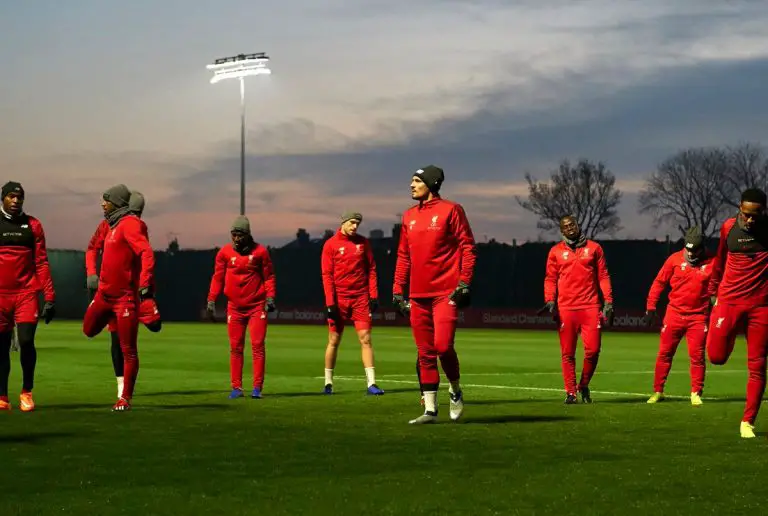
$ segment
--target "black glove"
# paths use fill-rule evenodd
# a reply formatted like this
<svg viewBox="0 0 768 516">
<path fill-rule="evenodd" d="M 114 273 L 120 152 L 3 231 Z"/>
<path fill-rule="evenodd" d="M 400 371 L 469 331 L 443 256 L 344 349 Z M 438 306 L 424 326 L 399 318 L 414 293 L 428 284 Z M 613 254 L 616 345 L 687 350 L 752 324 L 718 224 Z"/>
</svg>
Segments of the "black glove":
<svg viewBox="0 0 768 516">
<path fill-rule="evenodd" d="M 276 309 L 274 298 L 270 297 L 266 297 L 266 311 L 271 313 L 275 311 Z"/>
<path fill-rule="evenodd" d="M 378 299 L 374 298 L 370 298 L 369 301 L 369 310 L 372 314 L 373 313 L 378 309 L 379 305 Z"/>
<path fill-rule="evenodd" d="M 463 308 L 469 306 L 471 301 L 470 290 L 469 285 L 462 281 L 460 281 L 457 287 L 451 294 L 448 298 L 456 304 L 457 308 Z"/>
<path fill-rule="evenodd" d="M 560 320 L 559 317 L 555 302 L 547 302 L 543 307 L 538 310 L 537 315 L 542 315 L 545 313 L 549 313 L 552 319 L 555 323 L 559 323 Z"/>
<path fill-rule="evenodd" d="M 55 316 L 55 306 L 53 302 L 45 302 L 42 313 L 40 318 L 44 320 L 45 324 L 49 324 L 53 320 Z"/>
<path fill-rule="evenodd" d="M 98 275 L 88 275 L 86 279 L 86 289 L 94 291 L 98 289 L 99 279 Z"/>
<path fill-rule="evenodd" d="M 140 301 L 145 301 L 143 300 L 151 298 L 154 296 L 153 295 L 150 288 L 148 287 L 144 287 L 139 290 L 139 297 Z"/>
<path fill-rule="evenodd" d="M 210 301 L 207 303 L 206 310 L 208 318 L 212 321 L 214 321 L 216 317 L 216 310 L 215 303 L 214 301 Z"/>
<path fill-rule="evenodd" d="M 607 326 L 612 326 L 614 321 L 614 311 L 612 303 L 606 303 L 603 308 L 602 313 L 605 320 Z"/>
<path fill-rule="evenodd" d="M 642 322 L 645 326 L 649 327 L 653 325 L 657 319 L 657 313 L 655 309 L 653 310 L 647 310 L 643 318 Z"/>
<path fill-rule="evenodd" d="M 340 313 L 337 305 L 333 304 L 335 305 L 330 305 L 326 307 L 327 317 L 328 319 L 338 323 L 340 319 Z"/>
<path fill-rule="evenodd" d="M 410 304 L 405 300 L 404 296 L 400 294 L 395 294 L 397 295 L 393 295 L 393 304 L 397 309 L 403 317 L 408 317 L 410 312 Z"/>
</svg>

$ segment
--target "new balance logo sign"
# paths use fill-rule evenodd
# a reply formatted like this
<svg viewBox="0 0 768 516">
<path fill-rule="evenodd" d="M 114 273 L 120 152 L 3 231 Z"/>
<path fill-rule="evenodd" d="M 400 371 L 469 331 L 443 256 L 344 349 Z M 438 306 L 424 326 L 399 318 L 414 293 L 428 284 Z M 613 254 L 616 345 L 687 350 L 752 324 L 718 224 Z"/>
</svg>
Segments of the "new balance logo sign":
<svg viewBox="0 0 768 516">
<path fill-rule="evenodd" d="M 723 323 L 725 318 L 723 317 L 719 317 L 718 319 L 717 317 L 716 325 L 714 325 L 718 328 L 721 328 L 722 324 Z"/>
</svg>

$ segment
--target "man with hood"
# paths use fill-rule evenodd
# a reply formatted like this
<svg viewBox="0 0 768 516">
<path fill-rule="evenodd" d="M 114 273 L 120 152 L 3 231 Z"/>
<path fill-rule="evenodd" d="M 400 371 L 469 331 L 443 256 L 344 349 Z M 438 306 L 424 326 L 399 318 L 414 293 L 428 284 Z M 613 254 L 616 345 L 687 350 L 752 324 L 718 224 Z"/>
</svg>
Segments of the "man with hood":
<svg viewBox="0 0 768 516">
<path fill-rule="evenodd" d="M 85 254 L 86 270 L 86 287 L 93 295 L 97 289 L 99 280 L 97 269 L 99 255 L 103 252 L 104 242 L 110 231 L 110 225 L 105 217 L 98 226 L 89 243 Z M 118 397 L 121 396 L 124 384 L 124 361 L 117 331 L 117 324 L 114 318 L 107 324 L 111 339 L 111 356 L 117 384 Z M 147 297 L 141 303 L 139 309 L 139 320 L 150 332 L 159 332 L 162 327 L 162 320 L 154 297 Z M 129 211 L 141 220 L 145 206 L 145 198 L 140 192 L 132 190 L 129 201 Z M 143 225 L 146 232 L 146 226 L 143 220 L 140 221 Z M 150 290 L 155 291 L 154 283 Z"/>
<path fill-rule="evenodd" d="M 24 413 L 36 409 L 32 393 L 37 359 L 35 338 L 38 320 L 43 319 L 47 325 L 55 315 L 55 293 L 48 262 L 45 233 L 39 220 L 22 211 L 26 193 L 20 183 L 11 181 L 2 186 L 2 206 L 0 210 L 0 304 L 0 411 L 7 411 L 12 409 L 8 394 L 8 385 L 11 366 L 10 353 L 15 328 L 22 372 L 22 388 L 20 396 L 20 408 Z M 38 296 L 42 290 L 44 298 L 44 307 L 40 314 Z"/>
<path fill-rule="evenodd" d="M 691 405 L 701 406 L 705 375 L 705 353 L 708 317 L 711 308 L 709 299 L 708 290 L 712 269 L 712 257 L 707 253 L 700 228 L 692 227 L 686 232 L 684 249 L 669 256 L 658 273 L 651 287 L 648 295 L 644 323 L 649 326 L 657 319 L 657 305 L 664 290 L 669 286 L 668 304 L 660 333 L 660 347 L 655 367 L 654 392 L 646 403 L 653 404 L 664 400 L 664 389 L 676 350 L 681 340 L 686 338 L 690 360 L 691 389 L 690 393 Z"/>
<path fill-rule="evenodd" d="M 734 348 L 736 335 L 740 330 L 746 333 L 748 376 L 745 408 L 740 427 L 741 438 L 755 438 L 754 426 L 766 385 L 766 357 L 768 353 L 768 221 L 766 217 L 766 192 L 756 188 L 750 188 L 742 192 L 738 215 L 723 222 L 720 233 L 720 241 L 713 265 L 713 270 L 709 285 L 709 294 L 713 303 L 707 339 L 707 349 L 710 362 L 715 365 L 725 365 Z"/>
<path fill-rule="evenodd" d="M 244 216 L 238 216 L 230 228 L 231 242 L 222 247 L 216 255 L 214 271 L 207 300 L 207 311 L 211 319 L 215 318 L 215 304 L 219 295 L 223 292 L 228 301 L 227 310 L 227 323 L 230 346 L 230 370 L 231 388 L 230 399 L 236 399 L 244 396 L 242 383 L 245 339 L 246 330 L 250 331 L 253 366 L 253 388 L 250 396 L 256 400 L 262 397 L 265 368 L 265 341 L 267 330 L 267 313 L 275 311 L 275 277 L 272 262 L 267 248 L 253 240 L 249 219 Z"/>
<path fill-rule="evenodd" d="M 432 164 L 416 171 L 411 178 L 411 197 L 418 203 L 403 214 L 393 285 L 393 303 L 404 315 L 409 314 L 412 331 L 418 352 L 420 380 L 424 398 L 424 414 L 410 421 L 410 424 L 436 423 L 438 414 L 437 394 L 440 380 L 438 357 L 449 383 L 449 416 L 454 422 L 461 417 L 464 409 L 463 394 L 460 383 L 460 366 L 454 343 L 459 310 L 470 304 L 470 288 L 476 261 L 476 247 L 474 237 L 464 209 L 460 204 L 443 199 L 439 193 L 445 178 L 443 169 Z"/>
<path fill-rule="evenodd" d="M 324 242 L 321 258 L 321 270 L 329 329 L 329 338 L 325 355 L 325 394 L 333 394 L 333 375 L 338 353 L 338 349 L 346 321 L 352 321 L 361 345 L 362 360 L 366 378 L 368 395 L 381 395 L 385 393 L 376 385 L 374 362 L 374 354 L 371 339 L 371 324 L 372 314 L 378 307 L 377 271 L 373 253 L 369 240 L 358 233 L 358 229 L 363 217 L 359 212 L 349 211 L 342 214 L 340 227 L 336 234 Z"/>
<path fill-rule="evenodd" d="M 566 215 L 559 220 L 562 241 L 552 247 L 547 258 L 544 283 L 544 294 L 545 304 L 540 313 L 549 312 L 559 326 L 559 336 L 561 351 L 561 362 L 566 394 L 565 405 L 578 403 L 577 392 L 581 394 L 582 402 L 591 404 L 590 381 L 597 367 L 601 346 L 602 326 L 613 322 L 613 297 L 611 283 L 603 249 L 598 243 L 586 238 L 574 216 Z M 576 385 L 575 354 L 579 334 L 584 345 L 584 358 L 580 382 Z"/>
<path fill-rule="evenodd" d="M 153 251 L 150 245 L 145 224 L 132 212 L 129 204 L 131 193 L 125 185 L 120 184 L 110 188 L 103 194 L 102 207 L 109 228 L 103 244 L 102 264 L 95 295 L 86 312 L 83 323 L 83 333 L 90 338 L 95 337 L 114 319 L 124 362 L 124 383 L 121 395 L 113 408 L 114 412 L 130 410 L 139 367 L 137 344 L 140 304 L 153 297 L 154 273 L 155 260 Z"/>
</svg>

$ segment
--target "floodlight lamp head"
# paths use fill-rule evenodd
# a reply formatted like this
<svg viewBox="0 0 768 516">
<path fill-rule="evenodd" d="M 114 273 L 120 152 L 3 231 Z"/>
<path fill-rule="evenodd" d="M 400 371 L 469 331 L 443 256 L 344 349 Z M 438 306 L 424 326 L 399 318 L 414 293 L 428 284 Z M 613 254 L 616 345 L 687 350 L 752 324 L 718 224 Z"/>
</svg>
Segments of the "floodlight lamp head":
<svg viewBox="0 0 768 516">
<path fill-rule="evenodd" d="M 241 54 L 231 57 L 216 59 L 214 63 L 207 65 L 207 69 L 214 70 L 214 75 L 210 82 L 214 84 L 222 80 L 258 75 L 270 75 L 271 71 L 268 66 L 269 58 L 264 52 L 252 54 Z"/>
</svg>

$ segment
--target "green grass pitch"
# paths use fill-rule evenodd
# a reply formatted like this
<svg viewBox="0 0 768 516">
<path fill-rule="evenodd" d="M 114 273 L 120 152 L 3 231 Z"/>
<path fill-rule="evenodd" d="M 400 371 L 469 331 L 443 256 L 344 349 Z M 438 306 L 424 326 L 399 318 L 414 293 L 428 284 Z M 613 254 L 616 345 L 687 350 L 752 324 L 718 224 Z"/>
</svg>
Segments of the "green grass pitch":
<svg viewBox="0 0 768 516">
<path fill-rule="evenodd" d="M 463 422 L 449 422 L 445 382 L 440 393 L 441 423 L 431 426 L 410 427 L 406 422 L 421 413 L 414 369 L 416 351 L 407 328 L 374 329 L 378 382 L 387 393 L 379 398 L 366 396 L 359 347 L 351 333 L 344 338 L 337 367 L 336 394 L 328 398 L 321 393 L 326 329 L 321 326 L 271 326 L 268 335 L 265 398 L 228 400 L 228 348 L 224 324 L 167 324 L 160 334 L 140 333 L 141 373 L 132 413 L 111 413 L 116 394 L 106 334 L 90 341 L 82 336 L 77 323 L 55 322 L 38 330 L 37 412 L 25 414 L 18 411 L 19 367 L 15 352 L 11 380 L 14 410 L 0 415 L 0 514 L 140 514 L 144 515 L 409 514 L 758 514 L 765 503 L 768 443 L 765 434 L 746 442 L 738 434 L 745 390 L 746 368 L 743 339 L 726 367 L 708 366 L 705 405 L 690 407 L 687 356 L 684 342 L 676 357 L 666 393 L 680 397 L 652 407 L 644 403 L 651 390 L 658 336 L 614 333 L 605 334 L 600 364 L 592 385 L 594 404 L 564 406 L 556 332 L 460 330 L 457 340 L 467 405 Z M 768 413 L 758 419 L 757 430 L 768 429 Z M 246 361 L 245 380 L 250 379 L 250 361 Z"/>
</svg>

